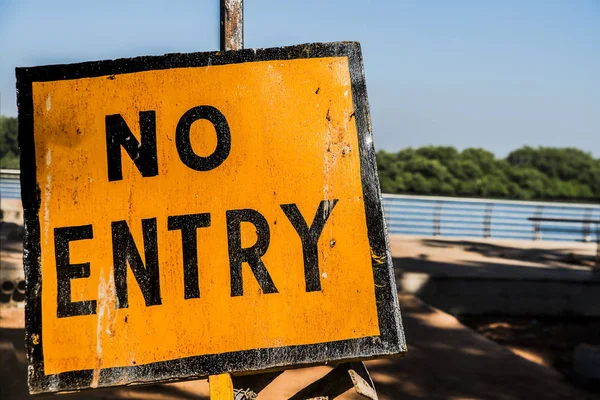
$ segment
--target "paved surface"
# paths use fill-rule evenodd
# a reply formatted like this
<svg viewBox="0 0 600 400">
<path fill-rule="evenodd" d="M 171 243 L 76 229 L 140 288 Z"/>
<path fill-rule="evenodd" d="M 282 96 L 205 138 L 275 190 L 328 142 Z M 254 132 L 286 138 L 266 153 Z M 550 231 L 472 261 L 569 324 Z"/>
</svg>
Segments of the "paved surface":
<svg viewBox="0 0 600 400">
<path fill-rule="evenodd" d="M 412 236 L 394 235 L 389 238 L 396 269 L 405 272 L 419 272 L 438 276 L 459 277 L 472 277 L 577 280 L 600 280 L 600 270 L 593 267 L 596 248 L 596 243 L 553 242 L 520 240 L 425 238 Z"/>
<path fill-rule="evenodd" d="M 402 294 L 400 298 L 409 352 L 403 359 L 374 360 L 367 363 L 381 399 L 583 399 L 596 398 L 569 385 L 552 369 L 532 363 L 463 326 L 453 316 L 428 306 L 410 294 Z M 595 245 L 510 241 L 456 241 L 425 239 L 410 237 L 392 237 L 392 250 L 398 272 L 426 270 L 441 274 L 471 274 L 479 276 L 535 276 L 541 274 L 569 273 L 577 279 L 589 279 L 595 272 L 586 262 L 595 252 Z M 0 399 L 27 399 L 26 378 L 26 364 L 23 341 L 24 312 L 20 304 L 14 302 L 0 305 Z M 204 380 L 172 384 L 98 390 L 80 394 L 66 395 L 62 398 L 151 399 L 208 399 L 208 383 Z M 261 394 L 260 399 L 285 399 L 328 372 L 329 366 L 285 371 Z M 18 242 L 8 240 L 3 229 L 1 276 L 18 280 L 22 273 L 20 261 L 21 253 Z M 360 399 L 355 393 L 350 391 L 343 395 L 342 399 Z"/>
<path fill-rule="evenodd" d="M 391 244 L 398 287 L 404 291 L 415 294 L 424 301 L 454 315 L 482 315 L 497 314 L 517 316 L 565 316 L 600 317 L 600 268 L 595 267 L 596 244 L 590 243 L 576 243 L 506 240 L 421 238 L 412 236 L 391 236 Z"/>
</svg>

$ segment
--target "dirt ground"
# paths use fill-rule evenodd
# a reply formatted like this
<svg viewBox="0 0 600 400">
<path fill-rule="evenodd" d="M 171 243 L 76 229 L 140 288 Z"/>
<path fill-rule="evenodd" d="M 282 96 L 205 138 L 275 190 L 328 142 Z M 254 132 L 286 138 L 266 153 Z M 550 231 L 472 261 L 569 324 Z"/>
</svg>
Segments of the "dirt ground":
<svg viewBox="0 0 600 400">
<path fill-rule="evenodd" d="M 574 375 L 572 370 L 574 350 L 581 343 L 600 346 L 600 318 L 535 318 L 488 316 L 463 316 L 459 318 L 460 322 L 487 338 L 508 348 L 517 354 L 535 363 L 552 368 L 568 379 Z"/>
</svg>

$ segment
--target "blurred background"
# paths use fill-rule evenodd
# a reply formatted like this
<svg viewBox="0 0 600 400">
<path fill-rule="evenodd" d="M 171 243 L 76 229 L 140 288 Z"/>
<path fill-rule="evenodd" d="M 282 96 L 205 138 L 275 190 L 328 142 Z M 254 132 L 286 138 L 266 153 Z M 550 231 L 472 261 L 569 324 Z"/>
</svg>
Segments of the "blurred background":
<svg viewBox="0 0 600 400">
<path fill-rule="evenodd" d="M 598 398 L 600 382 L 600 140 L 600 1 L 408 1 L 306 0 L 302 1 L 246 0 L 244 13 L 245 47 L 275 47 L 302 43 L 353 40 L 362 44 L 379 175 L 409 350 L 404 359 L 367 362 L 381 399 L 476 398 L 486 399 L 557 398 Z M 18 67 L 183 52 L 210 51 L 219 49 L 219 1 L 121 1 L 85 2 L 61 0 L 50 2 L 0 0 L 0 241 L 0 398 L 26 398 L 26 362 L 23 349 L 24 289 L 22 262 L 23 215 L 20 199 L 17 111 L 14 68 Z M 92 392 L 96 398 L 196 398 L 208 395 L 206 382 L 195 382 Z M 328 371 L 328 367 L 286 371 L 261 398 L 285 398 Z"/>
</svg>

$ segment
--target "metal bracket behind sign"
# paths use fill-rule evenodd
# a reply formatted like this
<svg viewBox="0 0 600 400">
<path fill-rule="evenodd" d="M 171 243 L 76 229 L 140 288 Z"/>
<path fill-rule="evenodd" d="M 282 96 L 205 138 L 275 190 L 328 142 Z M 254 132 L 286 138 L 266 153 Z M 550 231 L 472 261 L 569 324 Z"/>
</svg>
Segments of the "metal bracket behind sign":
<svg viewBox="0 0 600 400">
<path fill-rule="evenodd" d="M 290 400 L 317 399 L 324 399 L 329 400 L 334 399 L 353 387 L 359 395 L 372 400 L 378 400 L 373 382 L 363 362 L 352 362 L 337 365 L 335 368 L 322 378 L 314 382 L 290 398 Z"/>
<path fill-rule="evenodd" d="M 331 400 L 336 398 L 350 389 L 354 388 L 357 394 L 371 400 L 378 400 L 378 398 L 373 382 L 366 367 L 363 362 L 351 362 L 339 364 L 327 374 L 318 380 L 312 383 L 292 396 L 289 400 L 304 400 L 308 399 Z M 279 372 L 269 373 L 248 376 L 236 377 L 233 378 L 233 386 L 235 389 L 235 400 L 253 400 L 257 398 L 258 394 L 284 371 Z"/>
</svg>

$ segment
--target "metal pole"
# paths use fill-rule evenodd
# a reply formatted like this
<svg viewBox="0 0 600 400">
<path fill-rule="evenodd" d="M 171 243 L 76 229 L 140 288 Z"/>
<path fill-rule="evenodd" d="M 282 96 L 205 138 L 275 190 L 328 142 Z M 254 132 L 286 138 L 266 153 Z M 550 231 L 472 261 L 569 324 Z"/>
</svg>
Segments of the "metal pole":
<svg viewBox="0 0 600 400">
<path fill-rule="evenodd" d="M 600 268 L 600 223 L 596 222 L 596 262 L 595 266 L 596 268 Z"/>
<path fill-rule="evenodd" d="M 443 202 L 441 201 L 437 201 L 436 204 L 434 211 L 433 230 L 433 235 L 436 236 L 440 236 L 441 234 L 441 215 L 443 206 Z"/>
<path fill-rule="evenodd" d="M 495 203 L 488 203 L 485 209 L 484 220 L 484 238 L 490 238 L 491 236 L 491 231 L 492 215 L 494 204 Z"/>
<path fill-rule="evenodd" d="M 243 0 L 220 0 L 220 51 L 239 50 L 243 48 Z M 239 397 L 234 390 L 232 378 L 228 372 L 222 374 L 209 376 L 210 400 L 233 400 L 238 398 L 245 399 L 244 393 L 240 393 Z"/>
<path fill-rule="evenodd" d="M 238 50 L 243 49 L 244 45 L 243 40 L 243 0 L 220 0 L 220 47 L 221 51 Z"/>
</svg>

